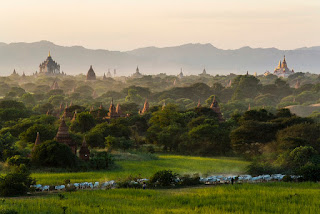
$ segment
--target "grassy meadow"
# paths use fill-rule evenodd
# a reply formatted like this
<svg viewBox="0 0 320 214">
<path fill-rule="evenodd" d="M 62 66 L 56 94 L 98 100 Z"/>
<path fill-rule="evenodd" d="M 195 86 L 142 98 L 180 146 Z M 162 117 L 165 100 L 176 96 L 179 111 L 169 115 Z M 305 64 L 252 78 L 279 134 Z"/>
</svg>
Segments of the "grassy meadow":
<svg viewBox="0 0 320 214">
<path fill-rule="evenodd" d="M 67 213 L 179 213 L 183 214 L 188 213 L 280 213 L 300 214 L 309 213 L 319 213 L 320 205 L 320 183 L 282 183 L 239 184 L 235 185 L 206 186 L 178 189 L 152 190 L 130 189 L 98 190 L 86 190 L 68 193 L 62 193 L 64 196 L 63 200 L 58 194 L 51 194 L 43 196 L 38 196 L 15 198 L 10 198 L 0 201 L 0 209 L 12 209 L 17 211 L 22 214 L 37 213 L 63 213 L 63 206 Z"/>
<path fill-rule="evenodd" d="M 72 183 L 85 181 L 90 182 L 98 181 L 101 182 L 111 180 L 115 180 L 128 177 L 130 175 L 136 176 L 141 175 L 141 177 L 149 177 L 159 170 L 168 169 L 172 170 L 174 172 L 182 174 L 190 174 L 199 173 L 203 175 L 220 174 L 238 174 L 245 173 L 245 169 L 248 164 L 249 163 L 238 158 L 223 157 L 219 158 L 196 157 L 192 156 L 170 155 L 158 155 L 157 159 L 138 159 L 131 158 L 115 160 L 115 167 L 109 170 L 100 171 L 84 172 L 57 173 L 55 172 L 37 172 L 32 174 L 31 176 L 36 179 L 38 184 L 47 184 L 54 185 L 63 183 L 65 179 L 70 179 Z"/>
</svg>

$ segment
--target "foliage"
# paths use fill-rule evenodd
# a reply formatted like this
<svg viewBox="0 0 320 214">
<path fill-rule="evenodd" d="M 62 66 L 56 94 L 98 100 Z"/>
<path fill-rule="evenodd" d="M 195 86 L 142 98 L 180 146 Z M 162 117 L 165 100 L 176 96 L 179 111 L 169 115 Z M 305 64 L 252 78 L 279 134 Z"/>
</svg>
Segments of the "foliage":
<svg viewBox="0 0 320 214">
<path fill-rule="evenodd" d="M 31 158 L 33 164 L 37 166 L 48 167 L 70 168 L 76 168 L 77 166 L 77 157 L 73 154 L 71 150 L 67 145 L 59 143 L 55 141 L 51 140 L 52 141 L 47 141 L 37 146 L 36 146 L 34 151 L 32 151 Z"/>
<path fill-rule="evenodd" d="M 77 114 L 75 121 L 72 122 L 70 129 L 76 132 L 79 132 L 84 133 L 90 131 L 94 126 L 95 128 L 96 123 L 93 117 L 90 113 L 86 112 L 82 112 L 82 113 Z"/>
<path fill-rule="evenodd" d="M 26 167 L 25 165 L 20 165 L 19 167 L 15 167 L 13 172 L 7 174 L 7 175 L 0 177 L 0 196 L 12 196 L 25 195 L 28 191 L 30 187 L 30 185 L 35 183 L 35 181 L 30 177 L 30 173 Z"/>
<path fill-rule="evenodd" d="M 30 159 L 26 157 L 22 157 L 21 155 L 17 155 L 13 156 L 7 159 L 6 161 L 9 165 L 14 166 L 21 166 L 19 165 L 23 164 L 27 166 L 29 166 L 30 162 Z"/>
<path fill-rule="evenodd" d="M 164 187 L 168 187 L 173 186 L 177 183 L 177 178 L 178 174 L 174 173 L 170 170 L 163 170 L 156 172 L 150 179 L 150 183 L 156 186 Z"/>
<path fill-rule="evenodd" d="M 94 169 L 100 170 L 104 169 L 108 169 L 108 168 L 113 162 L 112 158 L 110 154 L 106 152 L 96 152 L 91 154 L 90 163 L 91 168 Z"/>
</svg>

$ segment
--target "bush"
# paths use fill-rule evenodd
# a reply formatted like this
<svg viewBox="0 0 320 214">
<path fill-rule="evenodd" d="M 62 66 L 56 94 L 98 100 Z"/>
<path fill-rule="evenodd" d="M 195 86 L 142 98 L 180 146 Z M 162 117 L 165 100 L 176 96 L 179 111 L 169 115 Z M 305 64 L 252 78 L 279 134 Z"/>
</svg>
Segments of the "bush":
<svg viewBox="0 0 320 214">
<path fill-rule="evenodd" d="M 36 147 L 31 156 L 32 158 L 32 163 L 36 165 L 36 166 L 51 167 L 72 168 L 76 168 L 77 166 L 77 160 L 78 158 L 73 154 L 71 150 L 67 145 L 59 143 L 55 141 L 46 141 Z"/>
<path fill-rule="evenodd" d="M 298 174 L 302 176 L 304 181 L 311 181 L 315 182 L 320 181 L 320 165 L 318 165 L 308 164 L 302 167 L 301 167 Z"/>
<path fill-rule="evenodd" d="M 7 158 L 7 161 L 6 162 L 11 166 L 20 166 L 22 164 L 26 164 L 24 165 L 29 166 L 30 162 L 30 159 L 25 157 L 23 157 L 19 155 L 16 155 L 10 158 Z"/>
<path fill-rule="evenodd" d="M 113 162 L 112 158 L 110 154 L 106 152 L 96 152 L 91 154 L 90 163 L 91 168 L 94 169 L 100 170 L 102 169 L 106 169 L 110 166 L 109 165 L 113 163 Z"/>
<path fill-rule="evenodd" d="M 170 170 L 163 170 L 156 172 L 152 177 L 151 176 L 150 183 L 156 186 L 165 187 L 173 186 L 177 184 L 177 178 L 178 174 L 174 173 Z"/>
<path fill-rule="evenodd" d="M 11 196 L 15 196 L 24 195 L 29 191 L 30 187 L 30 185 L 35 184 L 35 180 L 30 177 L 30 173 L 27 169 L 25 165 L 20 165 L 20 166 L 13 169 L 15 170 L 11 173 L 9 173 L 3 177 L 0 177 L 0 196 L 5 196 L 3 197 Z"/>
<path fill-rule="evenodd" d="M 128 177 L 122 180 L 117 181 L 117 187 L 120 188 L 133 188 L 137 189 L 138 188 L 142 188 L 142 184 L 138 182 L 138 179 L 141 179 L 141 177 L 136 177 L 128 176 Z"/>
<path fill-rule="evenodd" d="M 269 174 L 273 174 L 279 172 L 279 170 L 271 165 L 272 164 L 267 163 L 254 161 L 247 167 L 247 172 L 251 175 L 256 175 Z"/>
<path fill-rule="evenodd" d="M 185 175 L 179 179 L 181 180 L 179 184 L 183 186 L 192 186 L 200 184 L 200 178 L 199 174 L 194 174 L 193 176 L 187 175 Z"/>
<path fill-rule="evenodd" d="M 1 209 L 0 212 L 0 214 L 18 214 L 18 212 L 12 209 Z"/>
<path fill-rule="evenodd" d="M 293 180 L 293 178 L 289 175 L 285 175 L 282 180 L 284 182 L 292 182 Z"/>
</svg>

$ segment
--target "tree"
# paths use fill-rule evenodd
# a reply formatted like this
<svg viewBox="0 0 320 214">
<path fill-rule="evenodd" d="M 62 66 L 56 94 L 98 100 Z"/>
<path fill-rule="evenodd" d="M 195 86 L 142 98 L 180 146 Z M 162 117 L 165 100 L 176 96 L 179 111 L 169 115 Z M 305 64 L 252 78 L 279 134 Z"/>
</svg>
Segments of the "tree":
<svg viewBox="0 0 320 214">
<path fill-rule="evenodd" d="M 2 176 L 0 178 L 0 196 L 6 197 L 11 196 L 13 196 L 26 195 L 30 188 L 30 185 L 35 184 L 35 180 L 30 177 L 30 173 L 26 167 L 25 165 L 20 165 L 19 167 L 15 167 L 13 172 L 6 174 L 8 175 Z"/>
<path fill-rule="evenodd" d="M 91 114 L 87 112 L 83 112 L 78 114 L 77 113 L 75 121 L 72 122 L 71 127 L 70 127 L 72 131 L 84 133 L 90 131 L 95 125 L 95 120 Z"/>
<path fill-rule="evenodd" d="M 234 93 L 232 97 L 232 100 L 243 100 L 243 99 L 256 97 L 260 90 L 259 80 L 255 77 L 250 75 L 245 75 L 241 76 L 237 76 L 234 81 L 233 85 L 232 85 L 235 89 Z"/>
<path fill-rule="evenodd" d="M 127 139 L 124 137 L 115 137 L 108 135 L 105 139 L 106 146 L 111 150 L 112 149 L 123 149 L 121 150 L 125 151 L 133 147 L 134 144 L 132 140 L 131 139 Z"/>
<path fill-rule="evenodd" d="M 279 131 L 277 134 L 277 140 L 279 149 L 284 150 L 292 150 L 300 146 L 309 146 L 313 147 L 316 151 L 320 152 L 320 141 L 319 143 L 320 137 L 320 125 L 318 124 L 308 124 L 303 123 L 299 124 L 295 124 L 284 129 Z"/>
<path fill-rule="evenodd" d="M 129 89 L 128 92 L 128 94 L 125 99 L 127 102 L 140 103 L 143 101 L 143 98 L 139 95 L 137 90 L 135 89 Z"/>
<path fill-rule="evenodd" d="M 14 149 L 12 147 L 15 141 L 16 141 L 14 137 L 9 133 L 11 132 L 8 132 L 0 136 L 0 159 L 1 161 L 5 161 L 10 155 L 8 155 L 14 152 L 12 152 Z"/>
<path fill-rule="evenodd" d="M 32 151 L 31 158 L 32 163 L 37 166 L 48 167 L 70 168 L 74 168 L 77 167 L 77 157 L 72 152 L 69 146 L 59 143 L 55 141 L 51 140 L 52 141 L 47 141 L 35 147 L 35 150 Z"/>
<path fill-rule="evenodd" d="M 34 142 L 36 138 L 37 134 L 37 132 L 39 132 L 41 139 L 41 141 L 52 140 L 55 136 L 57 132 L 56 128 L 52 125 L 44 124 L 35 124 L 29 128 L 24 132 L 21 133 L 19 137 L 20 137 L 20 139 L 26 142 Z"/>
</svg>

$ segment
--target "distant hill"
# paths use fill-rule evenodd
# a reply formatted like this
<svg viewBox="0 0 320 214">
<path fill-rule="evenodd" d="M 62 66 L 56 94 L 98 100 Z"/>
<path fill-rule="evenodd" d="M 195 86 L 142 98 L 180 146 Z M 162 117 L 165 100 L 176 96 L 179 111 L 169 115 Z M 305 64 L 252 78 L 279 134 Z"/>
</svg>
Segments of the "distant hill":
<svg viewBox="0 0 320 214">
<path fill-rule="evenodd" d="M 11 44 L 0 43 L 0 74 L 2 76 L 11 74 L 14 68 L 19 73 L 31 74 L 37 70 L 40 63 L 46 59 L 49 50 L 51 53 L 52 58 L 61 65 L 61 70 L 69 74 L 73 74 L 86 73 L 91 64 L 98 75 L 102 75 L 110 69 L 117 68 L 117 75 L 130 75 L 135 72 L 135 69 L 138 64 L 141 73 L 146 74 L 166 73 L 169 74 L 178 74 L 182 67 L 185 74 L 199 74 L 205 68 L 209 74 L 225 74 L 234 73 L 239 74 L 244 73 L 248 70 L 250 74 L 256 72 L 259 74 L 264 73 L 266 70 L 273 71 L 285 54 L 288 66 L 296 71 L 320 73 L 320 46 L 307 48 L 306 47 L 293 50 L 279 50 L 275 48 L 255 48 L 245 47 L 233 50 L 225 50 L 219 49 L 210 44 L 187 44 L 179 46 L 161 48 L 151 47 L 141 48 L 126 52 L 88 49 L 80 46 L 72 46 L 70 47 L 60 46 L 48 41 L 41 41 L 32 43 L 9 43 Z"/>
</svg>

